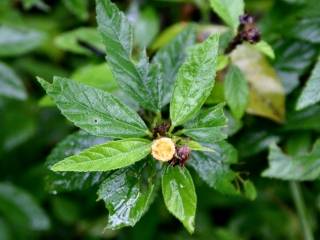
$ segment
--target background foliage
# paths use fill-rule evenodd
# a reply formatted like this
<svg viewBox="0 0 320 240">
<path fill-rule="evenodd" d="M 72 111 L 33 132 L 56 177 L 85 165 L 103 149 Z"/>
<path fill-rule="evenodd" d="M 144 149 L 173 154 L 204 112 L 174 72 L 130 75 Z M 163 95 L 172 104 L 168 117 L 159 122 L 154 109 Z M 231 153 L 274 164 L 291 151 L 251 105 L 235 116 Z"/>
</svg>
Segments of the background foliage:
<svg viewBox="0 0 320 240">
<path fill-rule="evenodd" d="M 114 94 L 133 108 L 139 109 L 132 98 L 121 92 L 104 60 L 104 48 L 96 29 L 95 2 L 91 0 L 53 1 L 27 0 L 20 1 L 0 0 L 0 239 L 190 239 L 309 239 L 319 235 L 319 175 L 320 147 L 319 143 L 320 117 L 319 94 L 320 6 L 316 0 L 249 0 L 230 9 L 228 2 L 233 1 L 197 0 L 114 1 L 125 13 L 134 27 L 133 55 L 145 46 L 151 56 L 184 29 L 188 20 L 199 23 L 197 37 L 198 41 L 213 32 L 224 32 L 227 25 L 235 32 L 238 22 L 235 14 L 244 10 L 256 16 L 263 41 L 256 45 L 243 44 L 231 53 L 231 59 L 219 59 L 221 70 L 230 60 L 232 65 L 225 74 L 217 75 L 214 89 L 207 100 L 206 105 L 211 106 L 223 102 L 227 103 L 228 129 L 229 142 L 236 148 L 224 143 L 210 147 L 219 149 L 212 158 L 221 160 L 224 164 L 217 164 L 208 156 L 206 164 L 218 170 L 213 172 L 199 166 L 194 159 L 203 159 L 202 153 L 194 154 L 189 163 L 196 187 L 197 199 L 196 232 L 191 236 L 166 210 L 160 193 L 155 197 L 155 201 L 136 227 L 113 231 L 105 229 L 108 213 L 113 217 L 112 206 L 116 203 L 106 200 L 96 202 L 97 183 L 107 178 L 118 182 L 119 176 L 100 173 L 53 173 L 47 169 L 61 159 L 74 154 L 86 148 L 108 140 L 101 137 L 93 137 L 77 129 L 65 119 L 41 89 L 34 76 L 50 79 L 55 75 L 67 77 Z M 235 191 L 238 184 L 242 186 L 242 195 L 225 195 Z M 168 102 L 168 97 L 164 96 L 161 102 L 145 108 L 157 107 Z M 100 198 L 110 185 L 99 186 Z M 180 41 L 187 45 L 193 41 L 186 37 Z M 138 176 L 128 173 L 125 181 Z M 180 59 L 174 59 L 169 64 L 179 64 Z M 167 72 L 168 79 L 173 79 L 172 73 Z M 226 44 L 231 38 L 226 34 Z M 218 13 L 213 13 L 210 4 Z"/>
</svg>

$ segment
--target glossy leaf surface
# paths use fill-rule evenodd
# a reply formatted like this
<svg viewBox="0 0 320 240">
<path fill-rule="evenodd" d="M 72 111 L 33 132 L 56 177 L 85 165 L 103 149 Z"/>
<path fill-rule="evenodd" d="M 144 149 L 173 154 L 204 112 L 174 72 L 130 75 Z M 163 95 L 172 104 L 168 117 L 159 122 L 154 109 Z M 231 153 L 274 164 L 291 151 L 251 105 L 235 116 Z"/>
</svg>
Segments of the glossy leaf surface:
<svg viewBox="0 0 320 240">
<path fill-rule="evenodd" d="M 71 171 L 80 172 L 103 171 L 107 171 L 116 169 L 128 166 L 142 159 L 148 155 L 151 151 L 151 143 L 149 140 L 141 139 L 124 139 L 126 140 L 111 141 L 103 144 L 97 145 L 83 151 L 78 154 L 69 157 L 55 164 L 51 168 L 51 170 L 56 171 Z"/>
<path fill-rule="evenodd" d="M 223 108 L 224 104 L 220 104 L 213 107 L 206 109 L 201 110 L 197 116 L 193 119 L 185 124 L 183 130 L 182 128 L 181 133 L 190 137 L 195 140 L 202 142 L 210 142 L 223 140 L 227 137 L 225 131 L 227 124 L 227 120 L 224 114 Z"/>
<path fill-rule="evenodd" d="M 153 159 L 147 160 L 129 167 L 115 171 L 100 185 L 98 192 L 98 200 L 103 200 L 109 213 L 107 228 L 116 229 L 126 226 L 134 226 L 136 223 L 148 209 L 154 198 L 157 188 L 158 182 L 157 171 Z"/>
<path fill-rule="evenodd" d="M 216 69 L 218 51 L 219 35 L 212 35 L 204 42 L 195 46 L 189 54 L 184 64 L 180 67 L 175 84 L 170 106 L 170 116 L 173 126 L 177 126 L 182 124 L 191 119 L 200 109 L 210 94 L 214 84 Z"/>
<path fill-rule="evenodd" d="M 196 208 L 197 202 L 197 198 L 192 178 L 187 168 L 178 166 L 174 167 L 170 166 L 167 166 L 164 171 L 162 177 L 162 191 L 165 203 L 168 210 L 177 218 L 182 222 L 185 227 L 190 233 L 194 233 L 194 227 Z"/>
<path fill-rule="evenodd" d="M 46 91 L 49 96 L 53 99 L 58 107 L 65 116 L 76 125 L 90 133 L 97 136 L 112 137 L 124 138 L 127 137 L 138 137 L 146 135 L 148 130 L 142 119 L 132 110 L 107 92 L 81 84 L 65 78 L 55 77 L 53 83 L 51 84 L 41 79 L 38 80 Z"/>
</svg>

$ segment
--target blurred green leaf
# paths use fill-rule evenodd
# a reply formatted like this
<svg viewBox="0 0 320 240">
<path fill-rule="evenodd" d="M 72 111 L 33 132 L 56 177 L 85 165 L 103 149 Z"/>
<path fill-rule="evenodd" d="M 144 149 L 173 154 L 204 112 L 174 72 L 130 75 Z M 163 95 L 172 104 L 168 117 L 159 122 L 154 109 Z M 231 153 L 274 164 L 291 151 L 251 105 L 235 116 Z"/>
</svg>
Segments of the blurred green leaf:
<svg viewBox="0 0 320 240">
<path fill-rule="evenodd" d="M 297 110 L 300 110 L 309 106 L 315 104 L 320 101 L 320 93 L 319 95 L 320 89 L 320 56 L 313 70 L 312 71 L 311 75 L 306 84 L 298 100 L 296 107 Z"/>
<path fill-rule="evenodd" d="M 197 114 L 204 103 L 210 94 L 214 84 L 214 80 L 216 72 L 216 67 L 218 51 L 219 35 L 213 35 L 204 42 L 194 47 L 184 63 L 180 68 L 176 80 L 170 105 L 170 116 L 173 126 L 177 126 L 183 124 Z"/>
<path fill-rule="evenodd" d="M 319 27 L 320 23 L 320 16 L 316 17 L 310 17 L 306 15 L 293 26 L 295 27 L 290 28 L 288 33 L 289 35 L 299 39 L 313 43 L 315 43 L 319 44 L 320 42 L 320 31 Z"/>
<path fill-rule="evenodd" d="M 194 228 L 195 216 L 196 212 L 197 198 L 192 178 L 187 168 L 178 166 L 175 167 L 171 166 L 167 166 L 163 172 L 162 179 L 162 191 L 165 203 L 168 210 L 177 218 L 181 221 L 189 233 L 194 233 Z"/>
<path fill-rule="evenodd" d="M 247 198 L 251 200 L 255 200 L 257 196 L 257 194 L 256 189 L 254 185 L 251 181 L 247 180 L 243 182 L 244 194 Z"/>
<path fill-rule="evenodd" d="M 134 226 L 140 219 L 148 209 L 154 199 L 158 184 L 157 181 L 158 180 L 156 171 L 155 162 L 153 159 L 149 159 L 126 168 L 115 171 L 101 184 L 97 193 L 98 195 L 98 200 L 103 200 L 109 213 L 107 228 L 118 229 L 127 226 Z"/>
<path fill-rule="evenodd" d="M 88 55 L 92 54 L 92 52 L 81 45 L 81 41 L 91 45 L 93 47 L 102 52 L 104 51 L 104 46 L 98 31 L 94 28 L 90 27 L 81 27 L 67 32 L 65 32 L 57 36 L 54 40 L 55 45 L 60 48 L 64 50 L 79 54 L 84 54 Z"/>
<path fill-rule="evenodd" d="M 57 172 L 49 171 L 46 177 L 46 187 L 48 191 L 53 192 L 71 191 L 78 190 L 82 190 L 97 184 L 107 176 L 103 173 L 99 172 L 93 173 L 79 173 Z M 99 137 L 93 136 L 83 131 L 79 131 L 75 133 L 70 135 L 63 140 L 52 150 L 45 163 L 47 168 L 51 168 L 55 164 L 60 161 L 70 156 L 75 155 L 86 149 L 95 145 L 110 141 L 110 139 L 106 138 Z"/>
<path fill-rule="evenodd" d="M 225 77 L 224 86 L 224 93 L 225 99 L 230 108 L 233 115 L 238 119 L 240 119 L 243 115 L 244 114 L 248 104 L 249 100 L 249 89 L 248 84 L 245 78 L 245 77 L 239 68 L 233 65 L 231 65 L 228 69 L 228 71 Z"/>
<path fill-rule="evenodd" d="M 195 40 L 195 32 L 193 26 L 187 26 L 171 41 L 157 52 L 153 59 L 153 62 L 161 64 L 163 73 L 163 78 L 165 79 L 163 89 L 163 94 L 162 105 L 165 105 L 170 102 L 172 96 L 174 81 L 175 83 L 177 73 L 180 67 L 185 60 L 187 48 L 194 44 Z"/>
<path fill-rule="evenodd" d="M 5 57 L 21 55 L 31 51 L 38 47 L 42 44 L 45 39 L 44 33 L 34 30 L 25 28 L 9 27 L 11 26 L 1 25 L 0 28 L 0 57 Z"/>
<path fill-rule="evenodd" d="M 183 129 L 179 132 L 190 137 L 195 140 L 202 142 L 213 142 L 220 141 L 226 138 L 227 136 L 224 130 L 226 129 L 227 124 L 227 120 L 224 114 L 223 108 L 225 104 L 220 104 L 213 107 L 206 109 L 201 110 L 197 116 L 193 119 L 185 124 Z"/>
<path fill-rule="evenodd" d="M 282 152 L 280 148 L 276 144 L 271 145 L 268 158 L 269 160 L 269 168 L 265 170 L 262 174 L 263 177 L 267 177 L 280 179 L 284 180 L 307 181 L 318 179 L 320 175 L 320 170 L 319 166 L 320 160 L 320 140 L 317 140 L 314 145 L 312 150 L 310 152 L 296 156 L 290 156 Z"/>
<path fill-rule="evenodd" d="M 247 44 L 245 44 L 238 47 L 231 55 L 233 63 L 240 68 L 248 82 L 250 93 L 250 98 L 247 110 L 248 113 L 265 117 L 281 123 L 284 119 L 285 109 L 285 97 L 283 88 L 281 82 L 272 66 L 267 61 L 254 47 Z"/>
<path fill-rule="evenodd" d="M 88 4 L 89 4 L 88 0 L 64 0 L 62 1 L 68 10 L 80 19 L 82 20 L 86 20 L 89 16 L 88 9 Z"/>
<path fill-rule="evenodd" d="M 163 31 L 162 32 L 155 40 L 150 47 L 152 51 L 158 50 L 159 49 L 170 43 L 176 36 L 184 30 L 184 28 L 188 26 L 188 24 L 183 22 L 179 22 L 181 23 L 177 23 L 169 27 Z"/>
<path fill-rule="evenodd" d="M 132 24 L 134 27 L 134 35 L 135 45 L 139 46 L 141 48 L 145 48 L 149 46 L 150 44 L 154 39 L 158 33 L 160 29 L 160 20 L 158 15 L 156 11 L 151 7 L 146 7 L 138 13 L 138 17 L 137 18 Z"/>
<path fill-rule="evenodd" d="M 12 69 L 3 63 L 0 62 L 0 96 L 4 96 L 10 98 L 21 100 L 25 100 L 27 97 L 27 93 L 25 89 L 22 81 Z"/>
<path fill-rule="evenodd" d="M 0 220 L 0 239 L 5 240 L 12 240 L 10 230 L 8 225 L 1 217 Z"/>
<path fill-rule="evenodd" d="M 55 77 L 53 83 L 51 84 L 42 79 L 38 78 L 38 80 L 51 98 L 53 98 L 58 107 L 65 116 L 76 125 L 82 128 L 93 135 L 108 137 L 116 137 L 120 138 L 127 137 L 138 137 L 146 135 L 148 132 L 146 125 L 136 112 L 132 110 L 108 93 L 98 89 L 87 86 L 65 78 Z M 105 126 L 113 126 L 107 128 Z"/>
<path fill-rule="evenodd" d="M 142 159 L 148 155 L 151 151 L 151 141 L 144 139 L 123 139 L 125 140 L 112 141 L 94 146 L 84 150 L 77 154 L 66 158 L 54 164 L 51 168 L 51 170 L 56 171 L 71 171 L 80 172 L 103 171 L 107 171 L 122 168 L 130 165 Z"/>
<path fill-rule="evenodd" d="M 254 47 L 262 53 L 269 57 L 269 58 L 273 59 L 275 58 L 275 54 L 271 46 L 265 41 L 262 40 L 257 43 L 253 45 Z"/>
<path fill-rule="evenodd" d="M 6 218 L 10 219 L 10 222 L 18 227 L 28 226 L 31 230 L 48 230 L 50 226 L 50 222 L 49 219 L 43 210 L 33 198 L 30 194 L 21 189 L 20 189 L 9 183 L 0 183 L 0 211 Z M 19 224 L 23 224 L 22 226 Z"/>
<path fill-rule="evenodd" d="M 233 32 L 236 34 L 239 23 L 239 17 L 244 14 L 244 4 L 243 0 L 210 0 L 211 7 L 212 7 L 215 12 L 219 15 L 230 28 L 232 28 Z"/>
<path fill-rule="evenodd" d="M 237 162 L 237 154 L 236 149 L 229 144 L 224 141 L 213 144 L 203 144 L 203 146 L 207 147 L 214 150 L 213 152 L 192 152 L 190 160 L 186 163 L 189 165 L 197 172 L 201 179 L 205 182 L 211 187 L 220 192 L 224 194 L 239 194 L 239 189 L 233 184 L 237 176 L 235 172 L 230 169 L 230 164 L 233 164 Z"/>
</svg>

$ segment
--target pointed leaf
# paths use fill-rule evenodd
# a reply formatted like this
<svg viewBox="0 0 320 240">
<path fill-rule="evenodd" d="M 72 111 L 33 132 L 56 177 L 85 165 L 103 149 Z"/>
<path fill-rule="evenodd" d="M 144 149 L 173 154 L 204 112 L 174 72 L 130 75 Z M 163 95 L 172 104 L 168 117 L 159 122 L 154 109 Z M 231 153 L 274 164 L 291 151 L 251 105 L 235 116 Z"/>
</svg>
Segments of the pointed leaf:
<svg viewBox="0 0 320 240">
<path fill-rule="evenodd" d="M 46 91 L 49 96 L 53 99 L 58 107 L 65 116 L 76 125 L 93 135 L 99 136 L 124 138 L 129 137 L 138 137 L 146 135 L 148 131 L 146 126 L 139 115 L 107 92 L 81 84 L 65 78 L 55 77 L 53 83 L 51 84 L 39 78 L 38 80 Z"/>
<path fill-rule="evenodd" d="M 159 63 L 162 67 L 164 83 L 163 89 L 162 106 L 166 105 L 170 100 L 172 96 L 173 89 L 175 78 L 176 80 L 176 75 L 186 56 L 186 51 L 188 47 L 194 44 L 195 40 L 195 32 L 193 26 L 188 26 L 180 33 L 170 42 L 158 51 L 154 57 L 153 62 Z"/>
<path fill-rule="evenodd" d="M 186 123 L 183 128 L 180 132 L 198 141 L 203 142 L 211 142 L 223 140 L 227 137 L 225 130 L 227 126 L 227 120 L 224 114 L 223 108 L 224 104 L 220 104 L 215 106 L 208 109 L 202 110 L 200 112 L 194 119 Z"/>
<path fill-rule="evenodd" d="M 173 126 L 177 126 L 182 124 L 191 119 L 200 109 L 210 94 L 214 84 L 214 80 L 216 71 L 219 37 L 218 35 L 212 35 L 204 42 L 194 47 L 184 63 L 179 70 L 175 84 L 170 106 L 170 116 Z"/>
<path fill-rule="evenodd" d="M 319 95 L 320 89 L 320 55 L 318 59 L 318 60 L 313 70 L 312 71 L 311 75 L 306 84 L 298 100 L 298 102 L 296 108 L 298 110 L 300 110 L 314 104 L 318 103 L 320 100 L 320 93 Z"/>
<path fill-rule="evenodd" d="M 27 94 L 22 82 L 22 81 L 16 74 L 13 70 L 6 65 L 0 62 L 0 96 L 4 96 L 10 98 L 18 99 L 19 100 L 23 100 L 27 98 Z"/>
<path fill-rule="evenodd" d="M 162 178 L 162 191 L 165 203 L 168 210 L 176 217 L 182 222 L 185 227 L 190 233 L 194 233 L 194 225 L 196 209 L 197 199 L 195 189 L 192 178 L 187 168 L 183 167 L 176 166 L 176 167 L 171 166 L 167 166 L 163 173 Z"/>
<path fill-rule="evenodd" d="M 243 0 L 210 0 L 211 6 L 216 13 L 220 16 L 229 27 L 231 27 L 235 34 L 237 30 L 239 23 L 239 17 L 244 14 L 244 4 Z"/>
<path fill-rule="evenodd" d="M 237 188 L 234 184 L 236 177 L 236 173 L 230 169 L 230 164 L 237 163 L 237 154 L 236 149 L 229 144 L 223 141 L 215 144 L 202 144 L 209 148 L 214 150 L 214 152 L 192 152 L 191 157 L 187 162 L 199 175 L 201 179 L 205 182 L 211 187 L 220 192 L 224 194 L 239 194 L 239 190 Z"/>
<path fill-rule="evenodd" d="M 86 173 L 82 173 L 58 172 L 49 171 L 46 177 L 46 186 L 49 192 L 57 192 L 78 190 L 82 190 L 95 185 L 101 181 L 106 177 L 106 174 L 101 172 Z M 95 145 L 110 141 L 110 139 L 106 138 L 99 137 L 93 136 L 83 131 L 79 131 L 73 134 L 72 134 L 67 137 L 56 146 L 49 155 L 45 164 L 47 168 L 51 168 L 55 164 L 67 157 L 77 154 L 86 149 Z"/>
<path fill-rule="evenodd" d="M 88 11 L 88 0 L 64 0 L 62 1 L 68 10 L 80 19 L 82 20 L 86 20 L 89 16 Z"/>
<path fill-rule="evenodd" d="M 151 159 L 131 166 L 123 169 L 120 169 L 112 173 L 100 186 L 98 192 L 98 200 L 103 200 L 109 213 L 107 228 L 114 229 L 118 229 L 125 226 L 134 226 L 140 219 L 148 209 L 154 198 L 157 188 L 157 171 L 155 166 L 155 162 Z"/>
<path fill-rule="evenodd" d="M 262 40 L 257 43 L 253 45 L 254 47 L 262 53 L 269 57 L 269 58 L 273 59 L 275 58 L 275 54 L 271 46 L 266 42 Z"/>
<path fill-rule="evenodd" d="M 249 100 L 249 93 L 248 84 L 245 78 L 245 77 L 239 68 L 233 65 L 232 64 L 229 68 L 227 73 L 225 77 L 224 86 L 224 93 L 225 99 L 231 110 L 231 111 L 236 118 L 239 119 L 243 116 L 247 107 Z"/>
<path fill-rule="evenodd" d="M 144 139 L 127 139 L 121 140 L 108 142 L 103 144 L 97 145 L 85 150 L 76 155 L 67 158 L 55 164 L 51 168 L 51 170 L 56 171 L 74 171 L 79 172 L 102 171 L 107 171 L 125 167 L 130 165 L 144 158 L 150 153 L 151 149 L 151 141 Z"/>
<path fill-rule="evenodd" d="M 157 96 L 153 95 L 155 89 L 150 89 L 150 84 L 148 60 L 141 59 L 145 62 L 145 66 L 141 66 L 141 60 L 140 62 L 140 66 L 136 66 L 132 60 L 133 30 L 128 20 L 122 12 L 120 12 L 116 5 L 109 0 L 97 0 L 97 15 L 98 29 L 101 34 L 107 53 L 106 57 L 115 77 L 119 83 L 119 85 L 123 90 L 143 107 L 153 111 L 157 111 L 160 110 Z"/>
<path fill-rule="evenodd" d="M 320 140 L 317 140 L 313 147 L 312 151 L 308 153 L 298 155 L 293 157 L 283 153 L 281 149 L 275 144 L 271 145 L 268 158 L 269 162 L 269 168 L 265 170 L 262 174 L 262 176 L 267 177 L 280 179 L 284 180 L 307 181 L 314 180 L 320 177 Z"/>
</svg>

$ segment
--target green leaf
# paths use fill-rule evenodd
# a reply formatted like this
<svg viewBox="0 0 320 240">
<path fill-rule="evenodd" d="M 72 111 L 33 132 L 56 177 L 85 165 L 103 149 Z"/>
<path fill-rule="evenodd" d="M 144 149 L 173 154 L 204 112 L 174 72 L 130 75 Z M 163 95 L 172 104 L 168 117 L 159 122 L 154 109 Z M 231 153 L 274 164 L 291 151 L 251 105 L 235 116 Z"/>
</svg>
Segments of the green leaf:
<svg viewBox="0 0 320 240">
<path fill-rule="evenodd" d="M 52 166 L 50 170 L 57 171 L 74 171 L 79 172 L 102 171 L 107 171 L 122 168 L 130 165 L 142 159 L 148 155 L 151 151 L 151 141 L 144 139 L 126 139 L 124 140 L 113 141 L 98 145 L 92 147 L 83 151 L 78 154 L 68 157 Z"/>
<path fill-rule="evenodd" d="M 88 0 L 64 0 L 62 1 L 66 8 L 72 13 L 80 19 L 82 20 L 86 20 L 89 16 L 88 11 Z"/>
<path fill-rule="evenodd" d="M 140 48 L 144 48 L 148 47 L 158 33 L 160 29 L 160 20 L 158 15 L 154 8 L 150 7 L 146 7 L 141 11 L 136 13 L 136 12 L 132 13 L 138 15 L 136 20 L 133 21 L 132 24 L 134 27 L 134 39 L 135 45 L 139 46 Z"/>
<path fill-rule="evenodd" d="M 320 140 L 317 140 L 314 145 L 312 151 L 304 154 L 300 154 L 296 156 L 290 156 L 282 152 L 282 150 L 275 144 L 271 145 L 268 158 L 269 162 L 269 168 L 265 170 L 262 174 L 263 177 L 267 177 L 280 179 L 285 180 L 306 181 L 310 181 L 319 178 L 320 174 Z"/>
<path fill-rule="evenodd" d="M 232 28 L 233 32 L 236 34 L 239 23 L 239 17 L 244 14 L 244 4 L 243 0 L 210 0 L 211 6 L 215 12 L 219 15 L 228 26 Z"/>
<path fill-rule="evenodd" d="M 88 27 L 82 27 L 70 31 L 64 32 L 56 37 L 54 40 L 55 45 L 61 49 L 75 53 L 81 54 L 90 55 L 93 53 L 87 49 L 83 47 L 79 44 L 79 40 L 85 42 L 98 50 L 102 52 L 104 52 L 104 46 L 101 39 L 99 32 L 94 28 Z"/>
<path fill-rule="evenodd" d="M 319 56 L 318 60 L 313 70 L 312 71 L 311 75 L 302 91 L 302 92 L 298 100 L 296 107 L 297 111 L 307 107 L 317 103 L 320 101 L 320 93 L 319 95 L 320 89 L 320 56 Z"/>
<path fill-rule="evenodd" d="M 195 31 L 193 26 L 188 26 L 180 33 L 170 42 L 158 51 L 154 57 L 153 60 L 154 63 L 158 63 L 162 66 L 163 76 L 164 82 L 162 99 L 161 101 L 163 106 L 170 102 L 172 95 L 174 82 L 176 78 L 177 73 L 180 67 L 184 61 L 186 56 L 186 52 L 187 48 L 194 44 L 195 40 Z"/>
<path fill-rule="evenodd" d="M 135 112 L 108 93 L 98 89 L 87 86 L 65 78 L 55 77 L 53 83 L 50 84 L 42 79 L 38 78 L 38 80 L 46 91 L 49 96 L 53 99 L 58 107 L 65 116 L 76 125 L 93 135 L 99 136 L 124 138 L 129 137 L 140 137 L 146 135 L 148 132 L 147 128 L 143 121 L 136 112 Z"/>
<path fill-rule="evenodd" d="M 256 199 L 257 195 L 257 193 L 254 185 L 251 181 L 247 180 L 243 183 L 244 194 L 248 199 L 252 200 Z"/>
<path fill-rule="evenodd" d="M 239 67 L 249 84 L 250 100 L 246 111 L 250 114 L 252 114 L 268 118 L 278 122 L 283 122 L 285 113 L 285 93 L 281 82 L 275 70 L 261 53 L 252 46 L 248 44 L 244 44 L 239 46 L 232 52 L 231 57 L 232 63 Z"/>
<path fill-rule="evenodd" d="M 240 119 L 244 114 L 246 109 L 249 102 L 249 93 L 248 84 L 245 78 L 245 77 L 239 68 L 233 65 L 232 64 L 229 68 L 227 73 L 225 77 L 224 86 L 224 93 L 225 99 L 227 103 L 230 108 L 233 115 L 238 119 Z"/>
<path fill-rule="evenodd" d="M 214 142 L 222 140 L 227 137 L 225 130 L 227 126 L 227 120 L 224 114 L 223 108 L 224 104 L 220 104 L 213 107 L 200 111 L 198 115 L 193 119 L 185 124 L 183 129 L 179 132 L 201 142 Z"/>
<path fill-rule="evenodd" d="M 82 67 L 78 69 L 71 75 L 71 79 L 105 91 L 111 93 L 119 89 L 117 83 L 113 77 L 109 66 L 105 63 L 102 64 L 92 65 L 87 65 Z"/>
<path fill-rule="evenodd" d="M 269 58 L 273 59 L 275 58 L 275 54 L 271 46 L 265 41 L 262 40 L 257 43 L 253 45 L 254 47 L 262 53 L 269 57 Z"/>
<path fill-rule="evenodd" d="M 0 219 L 0 239 L 5 240 L 12 240 L 11 236 L 11 232 L 9 227 L 7 223 L 1 218 Z"/>
<path fill-rule="evenodd" d="M 23 28 L 18 28 L 1 25 L 0 28 L 0 57 L 15 56 L 19 55 L 24 54 L 40 46 L 43 42 L 46 36 L 41 32 L 35 30 Z"/>
<path fill-rule="evenodd" d="M 21 100 L 25 100 L 27 98 L 27 94 L 21 79 L 19 78 L 13 70 L 3 63 L 0 62 L 0 96 L 4 96 L 10 98 Z"/>
<path fill-rule="evenodd" d="M 192 178 L 187 168 L 178 166 L 175 167 L 171 166 L 167 166 L 164 171 L 162 177 L 162 191 L 165 203 L 167 208 L 175 217 L 181 221 L 190 234 L 194 232 L 195 213 L 196 213 L 197 198 Z"/>
<path fill-rule="evenodd" d="M 197 172 L 201 179 L 205 182 L 211 187 L 220 192 L 224 194 L 232 194 L 236 195 L 239 194 L 239 189 L 233 184 L 237 176 L 235 172 L 230 169 L 230 164 L 233 164 L 237 162 L 237 154 L 236 149 L 229 144 L 223 141 L 215 144 L 202 144 L 209 148 L 214 150 L 214 152 L 192 152 L 191 157 L 186 163 L 191 166 Z"/>
<path fill-rule="evenodd" d="M 203 146 L 199 143 L 198 142 L 187 139 L 181 139 L 178 144 L 180 146 L 184 146 L 184 145 L 188 146 L 191 150 L 196 151 L 205 151 L 214 152 L 214 150 L 207 147 Z"/>
<path fill-rule="evenodd" d="M 109 213 L 107 228 L 116 229 L 127 226 L 134 226 L 140 219 L 148 209 L 154 199 L 157 188 L 157 170 L 155 166 L 155 162 L 152 158 L 148 160 L 141 162 L 126 168 L 115 171 L 101 184 L 97 193 L 98 195 L 98 200 L 103 200 Z"/>
<path fill-rule="evenodd" d="M 181 23 L 177 23 L 169 27 L 163 31 L 161 33 L 156 39 L 151 46 L 151 50 L 155 51 L 161 48 L 170 43 L 173 39 L 177 37 L 177 35 L 183 31 L 183 30 L 189 25 L 184 22 L 179 22 Z"/>
<path fill-rule="evenodd" d="M 21 189 L 20 189 L 9 183 L 0 183 L 0 209 L 1 215 L 3 215 L 10 220 L 11 223 L 15 224 L 16 227 L 19 227 L 27 225 L 29 229 L 36 230 L 45 230 L 49 229 L 50 225 L 49 219 L 43 210 L 30 194 Z"/>
<path fill-rule="evenodd" d="M 320 42 L 320 32 L 319 28 L 320 22 L 320 16 L 314 17 L 310 17 L 307 15 L 303 15 L 303 18 L 295 24 L 292 28 L 288 29 L 288 33 L 287 34 L 295 38 L 296 38 L 313 43 L 319 44 Z"/>
<path fill-rule="evenodd" d="M 204 42 L 194 47 L 188 57 L 185 63 L 180 67 L 175 84 L 173 94 L 170 105 L 170 116 L 173 126 L 177 126 L 182 124 L 191 119 L 200 109 L 210 94 L 214 84 L 218 51 L 219 35 L 212 35 Z"/>
<path fill-rule="evenodd" d="M 46 177 L 46 188 L 51 192 L 60 192 L 67 191 L 82 190 L 97 184 L 107 176 L 103 172 L 92 173 L 80 173 L 58 172 L 49 171 Z M 110 141 L 110 139 L 99 137 L 93 136 L 83 131 L 79 131 L 73 134 L 72 134 L 67 137 L 56 146 L 49 155 L 45 164 L 49 169 L 54 165 L 65 158 L 79 153 L 84 150 L 95 145 Z"/>
<path fill-rule="evenodd" d="M 41 1 L 43 0 L 22 0 L 23 5 L 24 9 L 28 10 L 32 8 L 32 7 L 36 7 L 40 9 L 46 11 L 44 10 L 48 10 L 49 7 L 43 2 Z"/>
<path fill-rule="evenodd" d="M 159 100 L 158 84 L 153 84 L 158 79 L 154 77 L 153 70 L 154 66 L 149 66 L 147 57 L 145 55 L 142 51 L 140 62 L 136 66 L 132 60 L 133 31 L 131 26 L 124 14 L 120 12 L 116 5 L 109 0 L 97 0 L 97 15 L 98 29 L 101 34 L 107 53 L 106 58 L 111 69 L 120 86 L 123 90 L 125 92 L 142 106 L 145 108 L 155 112 L 160 110 L 161 104 Z M 158 93 L 155 96 L 154 93 Z"/>
</svg>

